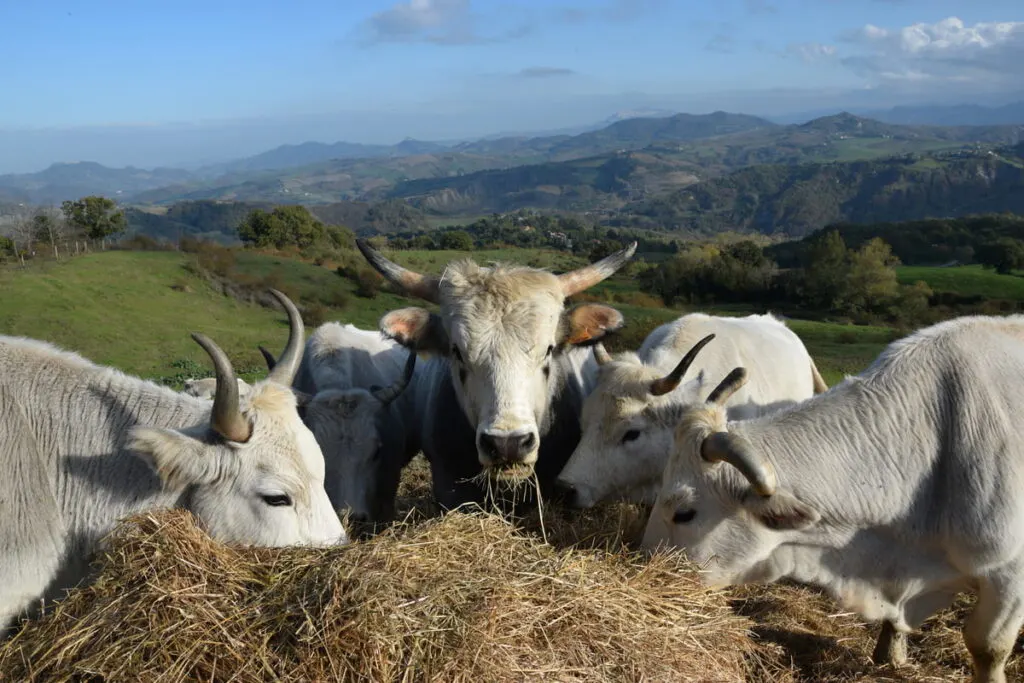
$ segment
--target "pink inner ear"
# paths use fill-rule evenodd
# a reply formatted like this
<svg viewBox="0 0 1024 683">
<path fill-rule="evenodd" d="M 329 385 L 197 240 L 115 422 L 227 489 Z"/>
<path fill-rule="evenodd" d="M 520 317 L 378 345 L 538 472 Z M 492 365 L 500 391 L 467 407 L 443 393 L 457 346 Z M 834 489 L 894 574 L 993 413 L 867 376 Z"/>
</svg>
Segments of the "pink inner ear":
<svg viewBox="0 0 1024 683">
<path fill-rule="evenodd" d="M 383 333 L 388 336 L 403 344 L 409 344 L 418 337 L 429 316 L 425 311 L 413 309 L 404 309 L 385 314 L 380 326 Z"/>
<path fill-rule="evenodd" d="M 570 315 L 570 329 L 567 342 L 571 344 L 576 344 L 603 337 L 606 331 L 617 329 L 623 324 L 623 315 L 617 310 L 608 306 L 598 305 L 584 305 L 573 310 Z"/>
</svg>

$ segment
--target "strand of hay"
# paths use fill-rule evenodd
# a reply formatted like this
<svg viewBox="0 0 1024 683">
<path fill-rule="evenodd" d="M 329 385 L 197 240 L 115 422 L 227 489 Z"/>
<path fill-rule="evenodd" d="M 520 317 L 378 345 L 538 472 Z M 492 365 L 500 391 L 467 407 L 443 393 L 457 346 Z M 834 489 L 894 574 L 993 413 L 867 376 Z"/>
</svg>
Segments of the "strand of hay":
<svg viewBox="0 0 1024 683">
<path fill-rule="evenodd" d="M 265 550 L 233 548 L 212 541 L 184 511 L 136 516 L 122 524 L 110 537 L 93 584 L 73 591 L 45 617 L 30 622 L 0 649 L 0 679 L 23 681 L 379 681 L 744 681 L 753 642 L 748 637 L 749 620 L 732 613 L 723 593 L 704 589 L 679 555 L 659 554 L 648 560 L 632 553 L 552 548 L 494 516 L 456 513 L 414 525 L 399 526 L 368 541 L 342 548 Z"/>
</svg>

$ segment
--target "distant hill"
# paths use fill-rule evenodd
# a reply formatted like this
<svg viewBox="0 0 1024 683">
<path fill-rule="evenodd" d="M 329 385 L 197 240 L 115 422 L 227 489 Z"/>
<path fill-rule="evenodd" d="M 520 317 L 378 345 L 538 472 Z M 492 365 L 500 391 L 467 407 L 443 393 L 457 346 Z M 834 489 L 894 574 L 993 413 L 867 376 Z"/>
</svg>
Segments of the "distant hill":
<svg viewBox="0 0 1024 683">
<path fill-rule="evenodd" d="M 117 199 L 136 194 L 140 192 L 186 181 L 194 177 L 188 171 L 160 168 L 148 170 L 131 167 L 116 169 L 106 167 L 94 162 L 79 162 L 75 163 L 57 163 L 38 173 L 0 175 L 0 199 L 9 196 L 11 201 L 23 201 L 35 204 L 59 203 L 66 199 L 72 199 L 91 194 L 102 194 Z"/>
<path fill-rule="evenodd" d="M 284 145 L 260 154 L 236 161 L 203 168 L 199 172 L 207 176 L 260 171 L 289 169 L 337 159 L 371 159 L 383 157 L 397 157 L 427 154 L 444 151 L 448 146 L 439 143 L 420 141 L 409 138 L 395 145 L 372 145 L 344 142 L 331 143 L 307 142 L 296 145 Z"/>
<path fill-rule="evenodd" d="M 275 205 L 271 202 L 244 202 L 201 200 L 175 203 L 164 209 L 129 207 L 125 209 L 129 234 L 142 234 L 174 243 L 184 236 L 207 239 L 227 244 L 239 243 L 237 228 L 250 212 L 256 209 L 270 210 Z M 374 204 L 366 202 L 338 202 L 310 207 L 310 212 L 323 223 L 348 227 L 358 234 L 368 235 L 391 232 L 424 230 L 428 227 L 425 216 L 413 207 L 401 202 L 383 202 Z"/>
<path fill-rule="evenodd" d="M 676 232 L 713 233 L 729 230 L 800 237 L 834 222 L 871 223 L 945 217 L 992 212 L 1024 212 L 1024 144 L 998 151 L 939 153 L 843 163 L 817 163 L 792 166 L 762 165 L 742 169 L 726 176 L 697 183 L 671 195 L 631 205 L 617 223 Z"/>
<path fill-rule="evenodd" d="M 501 170 L 486 170 L 455 177 L 425 177 L 398 183 L 385 196 L 406 199 L 427 212 L 446 215 L 513 210 L 523 208 L 587 211 L 620 209 L 631 201 L 650 198 L 747 167 L 772 164 L 789 166 L 814 162 L 866 160 L 896 155 L 1014 143 L 1021 139 L 1021 127 L 940 128 L 895 126 L 843 113 L 798 125 L 757 128 L 734 134 L 680 141 L 665 141 L 636 151 L 607 153 L 568 161 L 523 165 Z"/>
<path fill-rule="evenodd" d="M 1024 125 L 1024 100 L 1000 106 L 990 107 L 973 104 L 964 104 L 952 106 L 900 106 L 890 109 L 864 112 L 865 115 L 891 124 L 918 125 L 960 126 Z"/>
</svg>

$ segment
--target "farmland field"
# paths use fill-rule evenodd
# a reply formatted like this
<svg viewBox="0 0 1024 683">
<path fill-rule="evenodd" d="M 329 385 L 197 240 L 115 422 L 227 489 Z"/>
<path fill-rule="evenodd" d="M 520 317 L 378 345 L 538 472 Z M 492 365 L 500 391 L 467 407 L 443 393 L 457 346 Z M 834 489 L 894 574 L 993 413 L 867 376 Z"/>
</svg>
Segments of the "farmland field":
<svg viewBox="0 0 1024 683">
<path fill-rule="evenodd" d="M 98 362 L 178 386 L 186 375 L 210 373 L 207 356 L 188 336 L 191 331 L 203 331 L 221 345 L 248 380 L 264 375 L 257 344 L 282 349 L 288 331 L 284 313 L 225 294 L 195 267 L 196 256 L 177 252 L 107 251 L 56 263 L 48 262 L 0 269 L 0 333 L 22 335 L 52 341 Z M 877 630 L 813 590 L 788 586 L 731 588 L 727 594 L 732 610 L 752 620 L 754 635 L 777 673 L 748 679 L 760 683 L 771 681 L 895 681 L 912 682 L 961 680 L 969 666 L 959 633 L 967 600 L 929 622 L 909 639 L 912 664 L 899 671 L 871 664 L 870 653 Z M 422 304 L 381 290 L 373 299 L 357 296 L 355 285 L 332 269 L 279 256 L 244 251 L 235 253 L 231 276 L 255 286 L 273 286 L 288 292 L 301 307 L 314 302 L 324 307 L 324 317 L 372 329 L 387 309 Z M 829 384 L 864 368 L 896 334 L 892 329 L 792 319 L 787 322 L 804 341 Z M 634 348 L 651 329 L 684 313 L 686 308 L 668 309 L 635 288 L 635 281 L 628 276 L 613 278 L 587 292 L 589 298 L 608 301 L 626 315 L 627 326 L 609 348 Z M 941 291 L 1005 296 L 1022 280 L 972 268 L 900 268 L 901 281 L 924 279 Z M 498 259 L 566 269 L 582 262 L 558 252 L 513 249 L 472 254 L 479 263 Z M 388 252 L 399 264 L 438 273 L 449 259 L 468 255 L 454 252 Z M 403 477 L 403 495 L 423 500 L 429 488 L 429 467 L 418 457 Z M 754 312 L 750 307 L 733 306 L 718 312 L 732 316 Z M 1008 674 L 1020 675 L 1020 656 L 1012 658 Z M 568 518 L 562 524 L 583 526 L 586 515 Z"/>
<path fill-rule="evenodd" d="M 901 266 L 896 268 L 900 283 L 909 284 L 919 280 L 926 282 L 934 291 L 958 294 L 965 296 L 976 296 L 988 299 L 1004 299 L 1024 301 L 1024 278 L 1016 274 L 1000 274 L 977 265 L 941 267 Z"/>
<path fill-rule="evenodd" d="M 193 330 L 206 333 L 225 349 L 246 379 L 258 376 L 264 369 L 256 345 L 281 349 L 288 334 L 284 313 L 223 295 L 189 267 L 196 257 L 178 252 L 107 251 L 63 261 L 0 270 L 0 332 L 43 339 L 82 353 L 92 360 L 147 377 L 180 379 L 183 367 L 200 372 L 207 366 L 206 356 L 188 336 Z M 235 272 L 247 280 L 283 289 L 301 305 L 313 301 L 324 302 L 326 318 L 373 329 L 382 314 L 394 308 L 422 304 L 382 290 L 373 300 L 355 296 L 353 283 L 327 268 L 279 256 L 244 251 L 236 254 Z M 863 368 L 894 335 L 886 328 L 794 320 L 789 323 L 804 341 L 829 384 Z M 627 327 L 608 343 L 611 350 L 637 347 L 649 330 L 684 313 L 687 308 L 667 309 L 637 290 L 629 278 L 613 278 L 587 293 L 615 305 L 626 317 Z M 561 271 L 584 263 L 579 259 L 553 251 L 513 250 L 475 252 L 472 257 L 481 263 L 497 260 L 516 261 Z M 427 272 L 440 272 L 449 260 L 468 254 L 442 251 L 388 253 L 400 264 Z M 729 310 L 720 313 L 739 316 L 748 311 Z M 649 306 L 623 302 L 640 300 Z"/>
</svg>

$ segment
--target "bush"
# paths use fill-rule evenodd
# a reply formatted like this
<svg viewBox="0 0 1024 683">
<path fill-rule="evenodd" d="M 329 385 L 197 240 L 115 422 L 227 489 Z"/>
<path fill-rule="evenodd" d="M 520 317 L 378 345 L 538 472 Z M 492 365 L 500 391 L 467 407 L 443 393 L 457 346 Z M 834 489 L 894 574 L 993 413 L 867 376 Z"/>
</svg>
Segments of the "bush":
<svg viewBox="0 0 1024 683">
<path fill-rule="evenodd" d="M 197 260 L 199 267 L 218 276 L 225 277 L 230 277 L 234 269 L 236 261 L 234 251 L 228 248 L 215 245 L 208 245 L 201 248 L 197 254 Z"/>
<path fill-rule="evenodd" d="M 308 327 L 318 327 L 326 322 L 329 316 L 329 309 L 320 302 L 314 302 L 307 305 L 302 309 L 301 313 L 304 324 Z"/>
<path fill-rule="evenodd" d="M 356 295 L 365 298 L 372 299 L 377 297 L 384 279 L 375 271 L 367 269 L 363 269 L 358 272 L 356 279 Z"/>
</svg>

